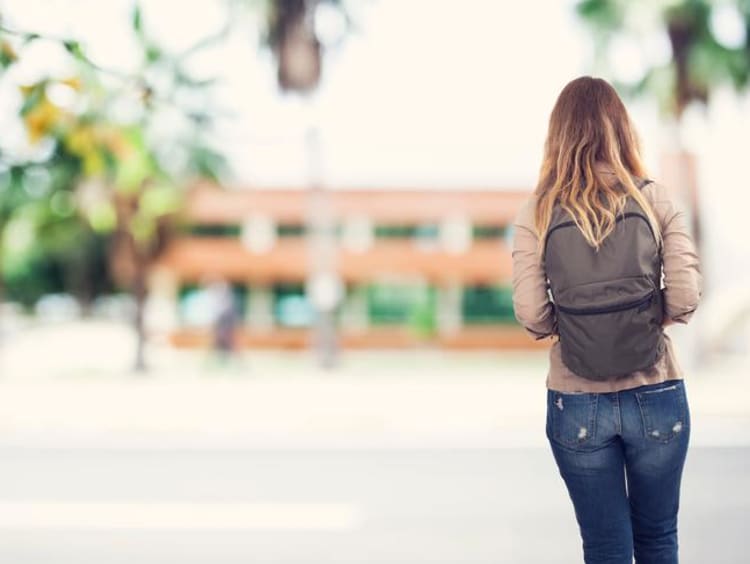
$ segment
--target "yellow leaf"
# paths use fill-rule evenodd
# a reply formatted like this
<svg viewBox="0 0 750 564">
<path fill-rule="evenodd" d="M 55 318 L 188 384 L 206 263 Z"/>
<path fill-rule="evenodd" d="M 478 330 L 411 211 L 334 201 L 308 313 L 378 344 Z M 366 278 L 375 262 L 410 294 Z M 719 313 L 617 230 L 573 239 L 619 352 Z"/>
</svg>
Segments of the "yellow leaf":
<svg viewBox="0 0 750 564">
<path fill-rule="evenodd" d="M 82 81 L 77 77 L 72 77 L 65 79 L 61 80 L 60 83 L 68 86 L 72 88 L 77 91 L 80 91 L 82 88 Z"/>
<path fill-rule="evenodd" d="M 4 59 L 12 62 L 16 61 L 18 57 L 17 54 L 10 44 L 6 41 L 2 41 L 0 44 L 0 51 Z"/>
<path fill-rule="evenodd" d="M 23 118 L 27 129 L 29 138 L 32 143 L 36 143 L 50 132 L 55 124 L 60 120 L 62 113 L 60 109 L 45 98 L 35 107 L 30 110 Z"/>
<path fill-rule="evenodd" d="M 85 174 L 89 176 L 95 176 L 101 174 L 105 168 L 105 162 L 98 150 L 94 150 L 87 153 L 83 156 L 83 169 Z"/>
<path fill-rule="evenodd" d="M 19 89 L 24 96 L 25 97 L 31 94 L 31 93 L 37 86 L 36 84 L 32 84 L 30 85 L 19 85 Z"/>
</svg>

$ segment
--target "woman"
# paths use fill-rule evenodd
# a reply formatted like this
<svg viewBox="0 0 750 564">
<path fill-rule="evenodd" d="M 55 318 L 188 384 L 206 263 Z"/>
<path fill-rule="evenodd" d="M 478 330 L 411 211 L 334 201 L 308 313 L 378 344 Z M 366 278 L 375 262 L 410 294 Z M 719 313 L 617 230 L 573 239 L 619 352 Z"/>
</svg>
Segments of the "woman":
<svg viewBox="0 0 750 564">
<path fill-rule="evenodd" d="M 583 543 L 585 563 L 631 564 L 634 556 L 638 564 L 678 563 L 677 521 L 681 477 L 689 440 L 690 416 L 683 377 L 672 342 L 662 328 L 673 323 L 688 323 L 702 295 L 702 277 L 697 253 L 686 227 L 686 218 L 667 188 L 646 178 L 636 137 L 625 108 L 613 88 L 604 80 L 583 76 L 566 85 L 552 110 L 538 185 L 515 219 L 513 249 L 513 301 L 516 318 L 535 339 L 552 338 L 547 386 L 546 436 L 573 504 Z M 617 347 L 635 370 L 618 374 L 577 373 L 569 366 L 574 358 L 582 366 L 596 366 L 593 357 L 602 351 L 575 347 L 574 339 L 592 338 L 629 318 L 588 315 L 592 323 L 598 321 L 600 330 L 588 332 L 560 324 L 566 313 L 560 298 L 572 295 L 563 283 L 548 276 L 550 264 L 568 266 L 578 279 L 599 280 L 591 285 L 576 285 L 577 298 L 595 302 L 604 296 L 591 289 L 603 284 L 597 265 L 612 250 L 610 242 L 626 236 L 625 227 L 639 230 L 640 243 L 617 250 L 624 264 L 649 265 L 634 253 L 643 253 L 643 233 L 651 233 L 653 252 L 663 283 L 656 278 L 656 301 L 649 297 L 651 306 L 658 303 L 658 317 L 639 306 L 659 340 L 654 358 L 632 354 L 634 347 L 600 339 L 606 346 Z M 563 216 L 569 220 L 565 244 L 550 245 L 549 225 Z M 618 281 L 641 283 L 649 277 L 623 275 Z M 582 260 L 581 250 L 572 251 L 576 236 L 588 250 Z M 610 307 L 593 313 L 618 311 L 617 315 L 637 315 Z M 623 221 L 625 206 L 639 211 L 625 215 L 637 221 Z M 584 323 L 587 314 L 574 319 Z M 555 237 L 567 231 L 555 230 Z"/>
</svg>

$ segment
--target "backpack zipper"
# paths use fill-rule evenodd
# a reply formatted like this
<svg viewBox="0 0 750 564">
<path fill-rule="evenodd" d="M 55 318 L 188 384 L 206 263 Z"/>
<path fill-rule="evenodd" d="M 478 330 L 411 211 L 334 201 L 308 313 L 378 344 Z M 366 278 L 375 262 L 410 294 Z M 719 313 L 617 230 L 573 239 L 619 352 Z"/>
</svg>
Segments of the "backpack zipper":
<svg viewBox="0 0 750 564">
<path fill-rule="evenodd" d="M 615 223 L 630 217 L 639 217 L 646 223 L 654 238 L 656 241 L 656 237 L 652 227 L 647 218 L 642 214 L 638 212 L 625 212 L 624 214 L 616 216 Z M 566 220 L 551 228 L 547 233 L 544 240 L 544 249 L 546 255 L 547 244 L 549 237 L 555 230 L 566 227 L 574 226 L 577 224 L 572 220 Z"/>
<path fill-rule="evenodd" d="M 557 309 L 562 312 L 574 315 L 597 314 L 611 313 L 634 308 L 651 302 L 656 291 L 652 289 L 645 297 L 619 304 L 615 304 L 608 306 L 604 306 L 597 308 L 573 308 L 556 304 L 555 305 Z"/>
<path fill-rule="evenodd" d="M 619 221 L 628 217 L 639 217 L 645 221 L 655 241 L 656 241 L 656 235 L 652 226 L 646 216 L 638 212 L 625 212 L 625 213 L 616 217 L 615 222 Z M 545 234 L 543 251 L 543 255 L 546 255 L 547 242 L 552 231 L 564 227 L 572 226 L 576 225 L 575 221 L 569 220 L 561 223 L 551 229 Z M 654 181 L 648 178 L 644 178 L 639 181 L 637 185 L 638 189 L 641 190 L 650 184 L 652 184 Z M 660 254 L 661 254 L 661 245 L 658 245 Z"/>
</svg>

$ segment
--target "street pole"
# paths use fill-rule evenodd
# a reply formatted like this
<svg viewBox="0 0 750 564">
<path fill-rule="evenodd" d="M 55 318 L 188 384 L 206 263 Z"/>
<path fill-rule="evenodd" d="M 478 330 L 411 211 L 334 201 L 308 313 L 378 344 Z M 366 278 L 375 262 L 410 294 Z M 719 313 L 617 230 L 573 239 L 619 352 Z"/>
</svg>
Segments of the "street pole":
<svg viewBox="0 0 750 564">
<path fill-rule="evenodd" d="M 337 246 L 334 215 L 329 192 L 325 188 L 323 180 L 320 135 L 320 126 L 318 118 L 317 89 L 321 74 L 322 60 L 322 43 L 318 36 L 318 27 L 321 4 L 319 0 L 274 0 L 272 4 L 274 48 L 278 65 L 278 84 L 284 92 L 294 92 L 302 95 L 308 117 L 305 132 L 305 144 L 308 158 L 309 176 L 307 196 L 306 239 L 308 247 L 306 293 L 314 312 L 312 343 L 320 367 L 328 369 L 336 365 L 338 348 L 335 313 L 343 293 L 337 270 Z M 331 12 L 328 16 L 328 32 L 323 34 L 323 41 L 328 40 L 329 46 L 336 42 L 331 31 Z M 339 23 L 345 22 L 339 11 Z"/>
<path fill-rule="evenodd" d="M 307 216 L 308 276 L 306 293 L 314 309 L 314 316 L 312 332 L 312 345 L 319 367 L 326 369 L 336 368 L 338 359 L 338 341 L 335 312 L 340 301 L 342 292 L 337 267 L 337 248 L 335 228 L 335 217 L 333 212 L 330 191 L 325 189 L 323 180 L 320 129 L 315 110 L 314 94 L 307 98 L 310 111 L 310 119 L 307 126 L 305 139 L 308 158 L 309 174 Z"/>
</svg>

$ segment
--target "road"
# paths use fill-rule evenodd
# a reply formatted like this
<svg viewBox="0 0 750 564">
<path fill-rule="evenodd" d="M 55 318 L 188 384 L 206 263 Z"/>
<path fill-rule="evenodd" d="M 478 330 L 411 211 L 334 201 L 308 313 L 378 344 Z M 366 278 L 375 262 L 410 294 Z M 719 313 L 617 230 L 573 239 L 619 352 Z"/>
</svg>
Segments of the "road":
<svg viewBox="0 0 750 564">
<path fill-rule="evenodd" d="M 580 543 L 572 508 L 544 439 L 546 352 L 494 351 L 466 354 L 424 350 L 399 353 L 379 351 L 347 352 L 336 372 L 320 371 L 306 354 L 255 351 L 226 368 L 209 365 L 204 353 L 187 353 L 162 347 L 151 350 L 152 370 L 146 378 L 125 371 L 129 361 L 128 329 L 98 322 L 29 329 L 5 348 L 0 374 L 0 564 L 361 564 L 507 564 L 581 562 Z M 682 564 L 749 563 L 745 545 L 750 492 L 746 468 L 750 462 L 750 357 L 727 355 L 686 374 L 691 407 L 691 449 L 684 480 L 681 520 Z"/>
<path fill-rule="evenodd" d="M 578 535 L 570 503 L 548 450 L 541 448 L 451 449 L 366 449 L 74 448 L 26 448 L 6 446 L 0 450 L 0 560 L 5 564 L 233 564 L 392 563 L 407 564 L 572 563 L 581 561 Z M 746 542 L 750 495 L 746 470 L 750 461 L 750 448 L 694 447 L 690 453 L 684 478 L 680 533 L 683 564 L 747 564 Z"/>
</svg>

